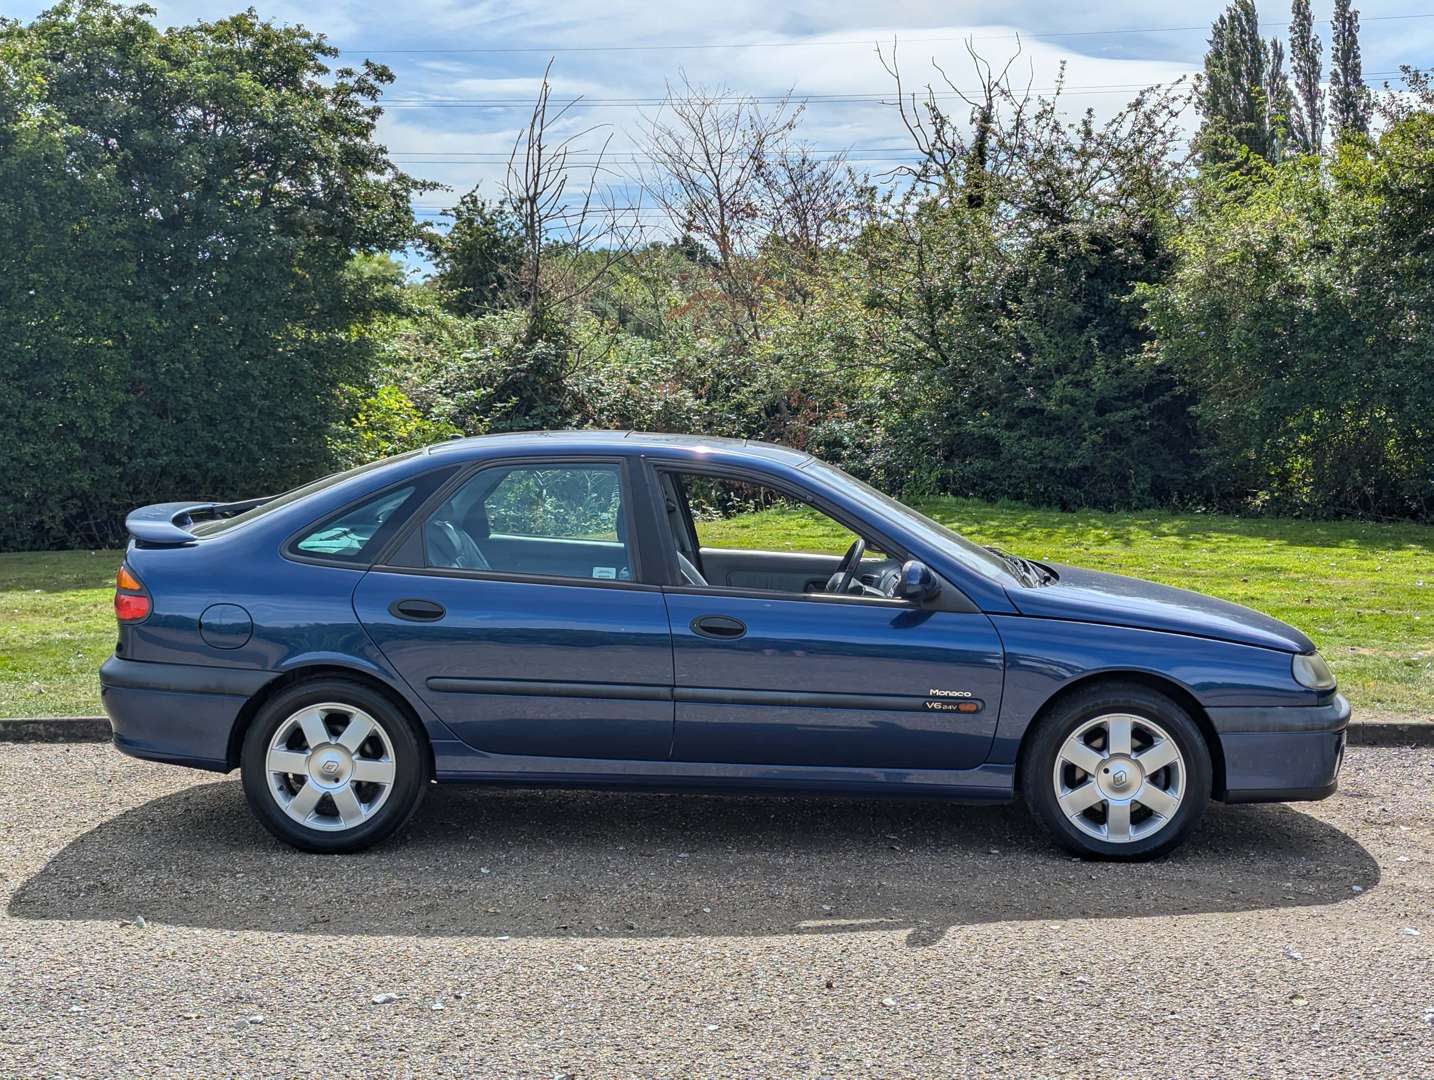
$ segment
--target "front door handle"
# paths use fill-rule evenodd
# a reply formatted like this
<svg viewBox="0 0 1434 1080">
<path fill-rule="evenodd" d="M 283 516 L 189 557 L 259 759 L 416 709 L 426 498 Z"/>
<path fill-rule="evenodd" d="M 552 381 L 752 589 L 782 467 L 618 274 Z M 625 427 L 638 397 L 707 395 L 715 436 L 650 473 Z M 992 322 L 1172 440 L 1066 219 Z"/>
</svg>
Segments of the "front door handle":
<svg viewBox="0 0 1434 1080">
<path fill-rule="evenodd" d="M 690 625 L 693 632 L 701 636 L 716 639 L 734 640 L 743 637 L 747 630 L 746 624 L 734 617 L 722 615 L 708 615 L 695 618 Z"/>
<path fill-rule="evenodd" d="M 393 602 L 388 610 L 396 617 L 413 621 L 435 621 L 443 618 L 446 613 L 445 608 L 439 603 L 423 599 L 401 599 Z"/>
</svg>

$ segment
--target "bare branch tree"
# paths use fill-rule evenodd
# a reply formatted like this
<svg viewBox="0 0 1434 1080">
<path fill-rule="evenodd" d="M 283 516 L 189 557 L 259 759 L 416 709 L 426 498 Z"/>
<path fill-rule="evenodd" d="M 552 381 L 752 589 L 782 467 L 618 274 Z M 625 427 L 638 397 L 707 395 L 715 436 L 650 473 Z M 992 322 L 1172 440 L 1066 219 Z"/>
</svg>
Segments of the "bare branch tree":
<svg viewBox="0 0 1434 1080">
<path fill-rule="evenodd" d="M 973 209 L 985 203 L 988 176 L 1001 164 L 994 160 L 997 126 L 1003 123 L 1017 129 L 1023 124 L 1030 99 L 1030 73 L 1024 92 L 1014 89 L 1010 71 L 1021 54 L 1021 42 L 999 72 L 977 52 L 969 38 L 964 44 L 979 85 L 970 91 L 958 86 L 934 60 L 930 62 L 947 88 L 969 108 L 969 134 L 939 102 L 937 89 L 929 82 L 922 97 L 904 89 L 894 41 L 890 57 L 878 46 L 878 59 L 897 85 L 896 105 L 904 126 L 912 138 L 922 161 L 917 166 L 901 165 L 891 175 L 906 175 L 919 187 L 940 189 L 949 198 L 959 193 Z M 1009 115 L 1003 120 L 1000 112 L 1004 109 Z"/>
<path fill-rule="evenodd" d="M 753 98 L 722 87 L 711 89 L 690 82 L 684 74 L 679 85 L 669 84 L 664 102 L 656 116 L 647 121 L 646 149 L 653 168 L 643 176 L 643 184 L 678 233 L 692 236 L 711 248 L 736 331 L 753 340 L 760 336 L 759 316 L 761 279 L 753 258 L 766 232 L 764 217 L 764 185 L 768 155 L 785 140 L 795 126 L 800 110 L 791 108 L 790 94 L 766 111 Z"/>
<path fill-rule="evenodd" d="M 526 128 L 517 135 L 504 178 L 504 199 L 521 225 L 525 255 L 519 290 L 528 314 L 527 338 L 530 344 L 545 333 L 551 311 L 588 295 L 631 253 L 640 234 L 636 208 L 621 208 L 602 178 L 609 173 L 605 160 L 613 137 L 609 131 L 592 160 L 570 161 L 574 154 L 583 155 L 580 143 L 606 125 L 593 125 L 562 138 L 553 131 L 579 98 L 551 110 L 550 59 Z M 568 182 L 574 171 L 584 178 L 575 198 L 569 199 Z"/>
<path fill-rule="evenodd" d="M 1011 74 L 1018 51 L 998 70 L 966 42 L 976 84 L 970 91 L 960 87 L 933 61 L 944 86 L 970 110 L 965 127 L 942 106 L 933 85 L 927 84 L 924 98 L 905 90 L 893 46 L 890 60 L 879 50 L 880 61 L 897 84 L 897 110 L 921 157 L 919 164 L 898 166 L 891 174 L 908 176 L 915 191 L 1006 216 L 1019 209 L 1055 225 L 1073 220 L 1112 200 L 1130 203 L 1138 193 L 1170 189 L 1163 181 L 1189 158 L 1178 151 L 1184 139 L 1180 118 L 1190 99 L 1182 83 L 1142 90 L 1111 120 L 1099 125 L 1089 109 L 1072 122 L 1060 105 L 1065 73 L 1063 64 L 1051 92 L 1033 95 L 1030 72 L 1024 86 L 1014 85 Z"/>
</svg>

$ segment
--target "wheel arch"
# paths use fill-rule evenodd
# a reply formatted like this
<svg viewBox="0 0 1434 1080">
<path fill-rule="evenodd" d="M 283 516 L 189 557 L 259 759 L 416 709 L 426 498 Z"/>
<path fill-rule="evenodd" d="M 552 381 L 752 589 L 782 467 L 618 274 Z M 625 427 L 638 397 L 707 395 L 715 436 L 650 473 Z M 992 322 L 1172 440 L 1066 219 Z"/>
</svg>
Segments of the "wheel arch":
<svg viewBox="0 0 1434 1080">
<path fill-rule="evenodd" d="M 1211 797 L 1217 799 L 1223 797 L 1226 787 L 1225 761 L 1220 740 L 1207 712 L 1190 690 L 1175 680 L 1152 672 L 1131 669 L 1127 670 L 1104 670 L 1083 675 L 1063 685 L 1042 704 L 1023 733 L 1016 760 L 1016 782 L 1019 788 L 1024 771 L 1026 758 L 1037 731 L 1046 718 L 1068 699 L 1093 687 L 1108 684 L 1135 684 L 1168 697 L 1183 709 L 1195 723 L 1203 736 L 1211 759 Z"/>
<path fill-rule="evenodd" d="M 241 709 L 230 732 L 226 754 L 226 767 L 231 770 L 238 766 L 244 739 L 250 725 L 264 705 L 276 695 L 298 684 L 324 678 L 340 678 L 362 685 L 386 698 L 409 720 L 427 753 L 430 779 L 437 772 L 431 736 L 417 711 L 402 693 L 383 679 L 363 669 L 341 664 L 316 662 L 289 669 L 267 683 L 247 700 Z"/>
</svg>

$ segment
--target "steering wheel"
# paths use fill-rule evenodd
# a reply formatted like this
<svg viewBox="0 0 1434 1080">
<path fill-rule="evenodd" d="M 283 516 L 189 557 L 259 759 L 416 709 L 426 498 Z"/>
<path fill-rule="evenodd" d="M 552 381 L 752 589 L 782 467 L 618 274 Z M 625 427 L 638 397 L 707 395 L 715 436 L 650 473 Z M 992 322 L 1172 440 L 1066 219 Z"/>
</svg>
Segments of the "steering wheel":
<svg viewBox="0 0 1434 1080">
<path fill-rule="evenodd" d="M 850 546 L 836 569 L 827 582 L 826 591 L 831 593 L 846 594 L 852 583 L 860 564 L 866 548 L 866 541 L 858 536 Z"/>
</svg>

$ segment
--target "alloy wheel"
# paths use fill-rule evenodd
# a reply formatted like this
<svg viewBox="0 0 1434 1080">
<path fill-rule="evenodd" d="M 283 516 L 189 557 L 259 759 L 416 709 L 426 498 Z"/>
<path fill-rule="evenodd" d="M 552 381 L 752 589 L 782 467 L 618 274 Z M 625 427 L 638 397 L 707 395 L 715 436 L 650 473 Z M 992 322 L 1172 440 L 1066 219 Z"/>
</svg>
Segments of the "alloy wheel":
<svg viewBox="0 0 1434 1080">
<path fill-rule="evenodd" d="M 1186 763 L 1176 742 L 1162 726 L 1146 717 L 1125 713 L 1112 713 L 1095 717 L 1078 726 L 1062 743 L 1052 774 L 1058 805 L 1068 820 L 1085 834 L 1110 843 L 1129 843 L 1142 840 L 1164 829 L 1176 815 L 1184 799 L 1188 784 Z"/>
<path fill-rule="evenodd" d="M 306 706 L 286 718 L 277 728 L 264 758 L 269 792 L 285 814 L 307 828 L 329 831 L 350 830 L 371 819 L 385 803 L 394 786 L 397 773 L 393 745 L 385 728 L 370 713 L 351 705 L 333 702 Z"/>
</svg>

